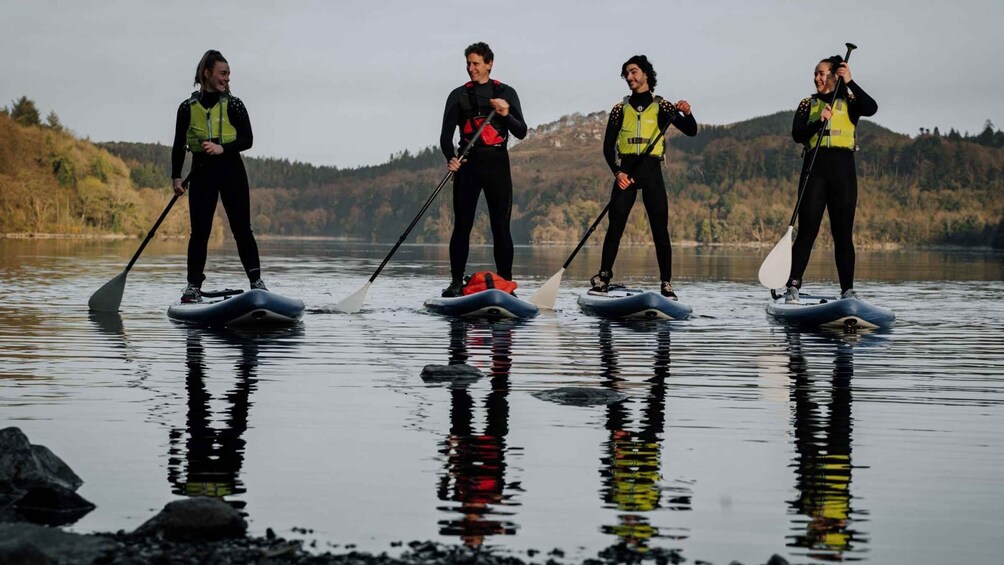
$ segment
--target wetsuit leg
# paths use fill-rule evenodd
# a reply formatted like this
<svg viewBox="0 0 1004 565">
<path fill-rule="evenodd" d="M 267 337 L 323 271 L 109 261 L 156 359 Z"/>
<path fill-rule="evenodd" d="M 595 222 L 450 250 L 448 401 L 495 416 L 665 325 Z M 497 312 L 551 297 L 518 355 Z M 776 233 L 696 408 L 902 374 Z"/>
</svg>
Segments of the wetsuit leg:
<svg viewBox="0 0 1004 565">
<path fill-rule="evenodd" d="M 619 250 L 619 244 L 629 216 L 637 195 L 637 190 L 633 184 L 622 191 L 614 182 L 612 191 L 609 212 L 608 228 L 604 239 L 600 271 L 612 273 L 615 260 Z"/>
<path fill-rule="evenodd" d="M 672 281 L 672 250 L 668 227 L 669 216 L 668 199 L 661 169 L 661 162 L 656 159 L 648 159 L 642 167 L 644 174 L 642 181 L 641 191 L 653 238 L 660 272 L 660 281 Z"/>
<path fill-rule="evenodd" d="M 236 242 L 239 256 L 250 282 L 253 282 L 260 278 L 260 259 L 257 244 L 252 232 L 250 218 L 250 190 L 245 168 L 240 161 L 227 164 L 228 173 L 221 186 L 220 194 L 230 227 Z"/>
<path fill-rule="evenodd" d="M 507 280 L 512 280 L 512 267 L 514 256 L 514 247 L 510 227 L 513 191 L 508 153 L 504 151 L 497 151 L 490 158 L 483 161 L 482 174 L 485 197 L 488 209 L 493 241 L 494 257 L 497 273 Z"/>
<path fill-rule="evenodd" d="M 853 153 L 849 151 L 841 151 L 834 159 L 827 173 L 831 181 L 827 197 L 827 205 L 835 251 L 835 260 L 842 292 L 853 287 L 855 264 L 855 251 L 853 241 L 853 227 L 856 209 L 857 191 L 856 173 Z"/>
<path fill-rule="evenodd" d="M 816 169 L 811 175 L 805 188 L 798 214 L 798 229 L 792 250 L 792 262 L 789 280 L 788 284 L 801 287 L 803 275 L 809 261 L 813 245 L 818 233 L 826 206 L 827 200 L 826 196 L 828 183 L 824 172 L 825 164 L 820 162 L 825 160 L 826 155 L 821 154 L 814 165 Z M 800 186 L 804 181 L 804 172 L 803 177 L 800 181 Z"/>
<path fill-rule="evenodd" d="M 473 228 L 477 205 L 481 190 L 481 177 L 478 163 L 469 161 L 454 175 L 453 194 L 454 227 L 450 241 L 450 254 L 451 274 L 452 280 L 460 280 L 464 274 L 469 254 L 469 242 L 470 234 Z"/>
<path fill-rule="evenodd" d="M 205 279 L 204 271 L 207 258 L 207 249 L 218 199 L 219 199 L 219 176 L 212 170 L 204 170 L 197 179 L 193 179 L 188 194 L 191 229 L 188 248 L 187 273 L 188 283 L 200 288 Z"/>
</svg>

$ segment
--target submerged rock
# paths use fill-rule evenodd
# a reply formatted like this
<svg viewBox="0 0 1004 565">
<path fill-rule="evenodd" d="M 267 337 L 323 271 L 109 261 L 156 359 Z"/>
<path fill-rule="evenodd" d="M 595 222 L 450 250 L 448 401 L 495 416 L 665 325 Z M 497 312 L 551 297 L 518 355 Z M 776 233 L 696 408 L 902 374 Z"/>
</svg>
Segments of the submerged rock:
<svg viewBox="0 0 1004 565">
<path fill-rule="evenodd" d="M 169 502 L 162 511 L 135 530 L 133 535 L 140 536 L 158 535 L 172 541 L 201 540 L 215 540 L 240 537 L 244 536 L 248 524 L 235 509 L 220 499 L 205 497 L 196 497 Z"/>
<path fill-rule="evenodd" d="M 483 372 L 475 367 L 465 364 L 436 365 L 431 364 L 425 366 L 421 373 L 422 380 L 426 382 L 469 382 L 480 378 L 484 376 Z"/>
<path fill-rule="evenodd" d="M 34 523 L 52 526 L 58 526 L 72 524 L 97 507 L 73 491 L 58 485 L 51 485 L 31 489 L 14 504 L 18 513 L 26 519 Z"/>
<path fill-rule="evenodd" d="M 21 523 L 23 524 L 0 524 L 0 563 L 91 563 L 104 553 L 113 550 L 117 544 L 113 541 L 103 537 L 65 532 L 57 528 Z M 15 556 L 23 560 L 6 559 Z"/>
<path fill-rule="evenodd" d="M 580 406 L 609 405 L 626 399 L 627 395 L 606 389 L 583 387 L 562 387 L 555 389 L 538 392 L 531 394 L 538 399 L 567 405 Z"/>
</svg>

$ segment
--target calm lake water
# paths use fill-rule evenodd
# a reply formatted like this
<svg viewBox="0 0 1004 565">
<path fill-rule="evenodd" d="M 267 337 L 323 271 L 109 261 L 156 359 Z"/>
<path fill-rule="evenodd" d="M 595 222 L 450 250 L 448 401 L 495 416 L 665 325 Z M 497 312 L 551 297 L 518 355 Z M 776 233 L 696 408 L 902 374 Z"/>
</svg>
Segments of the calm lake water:
<svg viewBox="0 0 1004 565">
<path fill-rule="evenodd" d="M 319 550 L 354 544 L 361 550 L 385 551 L 392 542 L 425 539 L 511 550 L 564 548 L 567 560 L 588 558 L 610 545 L 677 548 L 691 561 L 759 563 L 776 552 L 797 563 L 842 560 L 876 563 L 997 563 L 1004 514 L 1004 255 L 979 251 L 859 251 L 858 289 L 865 298 L 896 310 L 898 322 L 888 333 L 837 335 L 794 332 L 768 322 L 763 309 L 767 295 L 754 278 L 765 250 L 692 248 L 675 250 L 676 290 L 695 310 L 691 321 L 625 325 L 586 317 L 574 300 L 598 266 L 599 248 L 586 248 L 565 275 L 557 311 L 523 323 L 463 322 L 427 314 L 421 302 L 444 286 L 449 261 L 445 247 L 404 246 L 368 293 L 366 309 L 355 315 L 332 314 L 331 306 L 361 286 L 391 246 L 315 241 L 262 241 L 264 275 L 271 289 L 309 304 L 302 325 L 267 334 L 193 330 L 169 322 L 164 312 L 184 287 L 185 243 L 154 242 L 130 274 L 120 316 L 90 317 L 85 304 L 92 292 L 121 271 L 139 242 L 0 240 L 0 317 L 0 426 L 19 426 L 33 442 L 50 447 L 86 481 L 79 492 L 98 507 L 70 528 L 82 532 L 133 529 L 170 501 L 187 494 L 216 493 L 243 509 L 255 535 L 272 526 L 280 536 L 315 541 Z M 571 248 L 517 249 L 516 273 L 526 295 L 556 271 Z M 539 400 L 532 393 L 564 386 L 608 388 L 628 395 L 612 406 L 575 407 Z M 616 270 L 620 279 L 654 288 L 656 271 L 650 247 L 623 248 Z M 487 375 L 466 387 L 423 383 L 423 366 L 465 360 Z M 233 246 L 224 244 L 211 250 L 207 288 L 245 285 Z M 808 274 L 808 290 L 835 293 L 832 251 L 819 248 Z M 491 250 L 474 248 L 471 269 L 487 268 Z"/>
</svg>

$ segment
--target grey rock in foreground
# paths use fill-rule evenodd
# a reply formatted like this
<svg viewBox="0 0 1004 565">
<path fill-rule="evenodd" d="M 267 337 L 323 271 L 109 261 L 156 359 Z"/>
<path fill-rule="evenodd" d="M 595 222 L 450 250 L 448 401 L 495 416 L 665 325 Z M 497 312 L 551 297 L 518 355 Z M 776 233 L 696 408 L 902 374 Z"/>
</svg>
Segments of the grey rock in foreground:
<svg viewBox="0 0 1004 565">
<path fill-rule="evenodd" d="M 244 536 L 247 528 L 247 523 L 234 508 L 219 499 L 204 497 L 197 497 L 169 502 L 162 511 L 135 530 L 134 536 L 158 536 L 175 541 L 194 541 L 199 540 L 210 541 Z"/>
<path fill-rule="evenodd" d="M 74 492 L 84 483 L 68 465 L 44 446 L 32 445 L 22 431 L 14 426 L 0 430 L 0 522 L 14 522 L 26 519 L 32 522 L 50 525 L 66 525 L 74 522 L 94 509 L 94 505 Z"/>
<path fill-rule="evenodd" d="M 20 429 L 15 427 L 0 429 L 0 492 L 8 493 L 25 492 L 31 488 L 54 485 L 60 486 L 74 491 L 84 483 L 64 462 L 44 446 L 31 445 L 28 439 Z"/>
<path fill-rule="evenodd" d="M 628 397 L 621 393 L 605 389 L 584 387 L 563 387 L 555 389 L 536 392 L 531 394 L 538 399 L 567 405 L 580 406 L 608 405 L 624 400 Z"/>
<path fill-rule="evenodd" d="M 475 367 L 465 364 L 436 365 L 432 364 L 425 366 L 421 373 L 422 380 L 426 382 L 434 382 L 459 383 L 470 382 L 483 377 L 484 373 Z"/>
</svg>

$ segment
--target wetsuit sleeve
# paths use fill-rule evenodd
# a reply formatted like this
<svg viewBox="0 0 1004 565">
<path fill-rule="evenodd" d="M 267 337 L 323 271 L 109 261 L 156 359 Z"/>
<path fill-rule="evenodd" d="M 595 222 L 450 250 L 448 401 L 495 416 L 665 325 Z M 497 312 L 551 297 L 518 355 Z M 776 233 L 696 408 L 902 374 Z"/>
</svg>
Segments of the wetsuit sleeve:
<svg viewBox="0 0 1004 565">
<path fill-rule="evenodd" d="M 615 174 L 620 170 L 617 161 L 616 146 L 617 138 L 623 122 L 623 103 L 618 103 L 611 109 L 608 120 L 603 142 L 603 155 L 611 171 Z"/>
<path fill-rule="evenodd" d="M 801 144 L 805 144 L 817 133 L 823 128 L 824 124 L 821 120 L 810 123 L 808 121 L 811 104 L 811 98 L 805 98 L 801 102 L 796 110 L 792 126 L 792 137 L 795 142 Z"/>
<path fill-rule="evenodd" d="M 846 85 L 850 93 L 849 108 L 849 117 L 855 125 L 861 117 L 873 116 L 878 110 L 877 102 L 860 87 L 856 81 L 852 81 Z"/>
<path fill-rule="evenodd" d="M 460 112 L 460 105 L 457 91 L 453 91 L 448 97 L 444 112 L 440 141 L 441 150 L 447 161 L 457 156 L 456 149 L 454 148 L 453 139 L 459 120 Z"/>
<path fill-rule="evenodd" d="M 528 127 L 525 122 L 517 93 L 514 89 L 508 88 L 503 94 L 503 98 L 508 102 L 510 106 L 508 115 L 506 117 L 506 126 L 510 133 L 518 139 L 524 139 L 528 131 Z"/>
<path fill-rule="evenodd" d="M 687 136 L 692 137 L 696 135 L 698 129 L 696 120 L 692 113 L 688 116 L 679 111 L 675 105 L 664 99 L 660 101 L 659 127 L 663 129 L 670 123 Z"/>
<path fill-rule="evenodd" d="M 178 109 L 175 134 L 172 146 L 171 159 L 172 164 L 171 171 L 171 178 L 180 178 L 184 164 L 185 154 L 187 147 L 187 130 L 189 125 L 190 115 L 189 103 L 186 100 Z"/>
<path fill-rule="evenodd" d="M 228 117 L 236 132 L 236 139 L 232 142 L 222 144 L 224 154 L 230 153 L 231 154 L 247 150 L 253 146 L 253 136 L 249 116 L 245 106 L 241 100 L 232 96 L 228 105 Z"/>
</svg>

